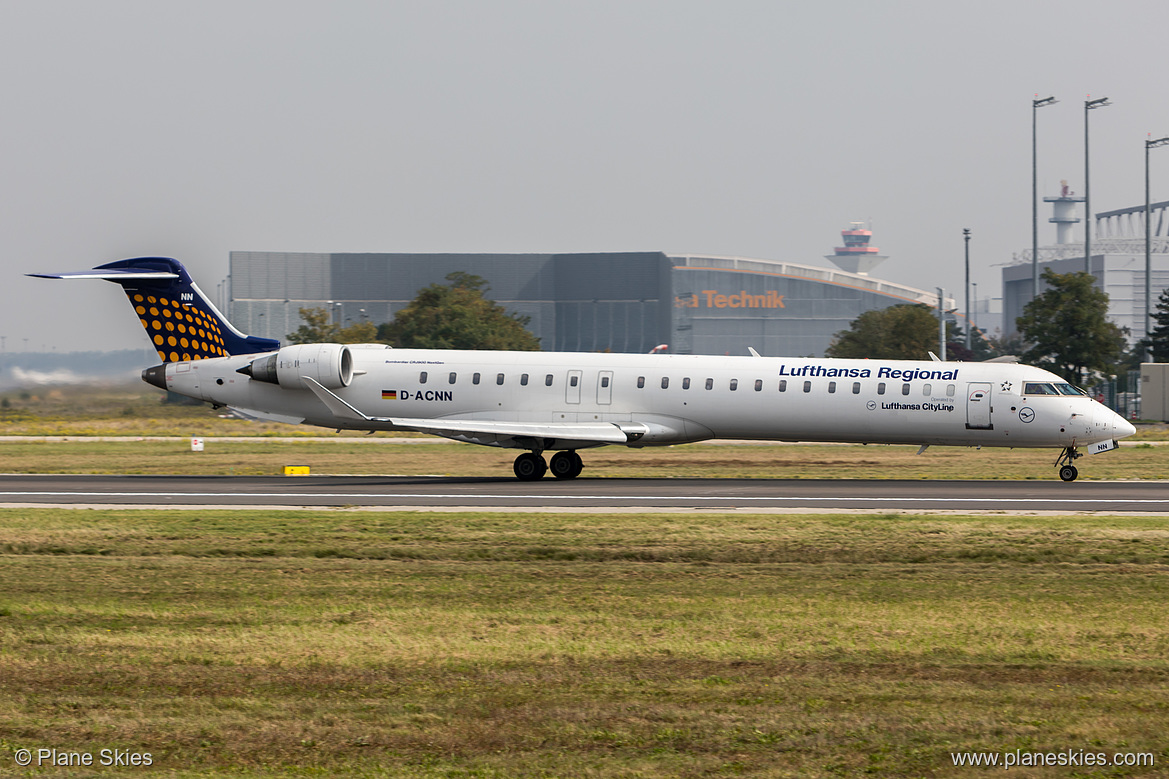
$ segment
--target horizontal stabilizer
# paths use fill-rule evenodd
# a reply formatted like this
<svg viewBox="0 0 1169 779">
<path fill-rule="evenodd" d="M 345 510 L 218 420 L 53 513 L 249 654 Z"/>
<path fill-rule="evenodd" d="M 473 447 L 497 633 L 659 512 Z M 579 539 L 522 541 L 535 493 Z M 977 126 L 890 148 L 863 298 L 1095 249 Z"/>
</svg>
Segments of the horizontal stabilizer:
<svg viewBox="0 0 1169 779">
<path fill-rule="evenodd" d="M 165 271 L 158 271 L 123 269 L 92 269 L 92 270 L 58 273 L 31 273 L 25 275 L 41 278 L 64 279 L 100 279 L 114 281 L 123 281 L 143 279 L 176 279 L 180 278 L 179 274 Z"/>
</svg>

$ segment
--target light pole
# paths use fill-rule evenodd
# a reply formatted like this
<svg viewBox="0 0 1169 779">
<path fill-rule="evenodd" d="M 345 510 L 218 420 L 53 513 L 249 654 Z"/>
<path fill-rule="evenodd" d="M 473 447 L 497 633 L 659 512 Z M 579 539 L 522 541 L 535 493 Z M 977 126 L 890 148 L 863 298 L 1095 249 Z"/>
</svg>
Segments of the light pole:
<svg viewBox="0 0 1169 779">
<path fill-rule="evenodd" d="M 963 232 L 965 247 L 965 310 L 967 321 L 965 340 L 965 346 L 968 351 L 971 349 L 972 341 L 972 336 L 970 324 L 971 311 L 970 290 L 970 266 L 969 245 L 971 236 L 971 232 L 969 228 L 964 228 Z"/>
<path fill-rule="evenodd" d="M 939 345 L 940 359 L 943 363 L 947 360 L 945 314 L 946 315 L 944 307 L 944 291 L 942 287 L 937 288 L 938 302 L 939 332 Z"/>
<path fill-rule="evenodd" d="M 1145 285 L 1145 299 L 1144 324 L 1146 344 L 1145 359 L 1151 362 L 1151 344 L 1148 340 L 1151 329 L 1151 218 L 1150 192 L 1149 149 L 1169 145 L 1169 137 L 1160 139 L 1145 141 Z"/>
<path fill-rule="evenodd" d="M 1086 100 L 1084 117 L 1085 131 L 1085 272 L 1091 274 L 1091 236 L 1092 216 L 1090 204 L 1090 176 L 1089 153 L 1089 125 L 1088 118 L 1090 110 L 1101 107 L 1111 105 L 1107 97 L 1094 100 Z"/>
<path fill-rule="evenodd" d="M 1053 96 L 1044 99 L 1033 99 L 1033 130 L 1032 147 L 1033 155 L 1033 192 L 1032 203 L 1033 207 L 1032 230 L 1032 300 L 1038 295 L 1038 212 L 1037 171 L 1037 138 L 1036 121 L 1037 109 L 1059 102 Z"/>
<path fill-rule="evenodd" d="M 973 312 L 970 324 L 972 328 L 976 329 L 976 316 L 978 304 L 977 289 L 977 282 L 972 282 L 973 292 L 973 302 L 975 311 Z"/>
</svg>

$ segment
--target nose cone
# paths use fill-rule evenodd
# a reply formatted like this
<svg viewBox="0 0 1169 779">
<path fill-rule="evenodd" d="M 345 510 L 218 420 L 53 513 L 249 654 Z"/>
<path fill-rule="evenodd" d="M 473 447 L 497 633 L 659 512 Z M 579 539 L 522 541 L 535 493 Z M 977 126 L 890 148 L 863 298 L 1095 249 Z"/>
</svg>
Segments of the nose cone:
<svg viewBox="0 0 1169 779">
<path fill-rule="evenodd" d="M 1136 430 L 1132 424 L 1119 415 L 1115 415 L 1113 428 L 1114 432 L 1113 437 L 1117 439 L 1124 438 L 1135 434 Z"/>
</svg>

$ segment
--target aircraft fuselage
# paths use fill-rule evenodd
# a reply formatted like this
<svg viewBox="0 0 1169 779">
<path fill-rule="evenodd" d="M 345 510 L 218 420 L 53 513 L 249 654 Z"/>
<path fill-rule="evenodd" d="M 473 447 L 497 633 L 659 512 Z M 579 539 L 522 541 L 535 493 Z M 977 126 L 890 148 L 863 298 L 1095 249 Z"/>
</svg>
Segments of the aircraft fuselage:
<svg viewBox="0 0 1169 779">
<path fill-rule="evenodd" d="M 398 424 L 394 420 L 437 419 L 559 425 L 578 423 L 645 426 L 644 432 L 623 442 L 630 446 L 667 445 L 715 438 L 1058 448 L 1087 445 L 1132 434 L 1133 427 L 1115 413 L 1083 394 L 1051 394 L 1054 387 L 1068 387 L 1058 376 L 1037 368 L 1015 364 L 667 355 L 414 350 L 350 345 L 352 379 L 331 392 L 369 419 L 337 415 L 301 381 L 297 387 L 259 381 L 237 372 L 256 359 L 256 354 L 166 364 L 166 389 L 268 418 L 338 428 L 379 430 L 420 429 L 418 424 Z M 573 449 L 616 442 L 547 435 L 539 445 L 511 436 L 452 430 L 446 436 L 482 444 L 538 449 Z"/>
</svg>

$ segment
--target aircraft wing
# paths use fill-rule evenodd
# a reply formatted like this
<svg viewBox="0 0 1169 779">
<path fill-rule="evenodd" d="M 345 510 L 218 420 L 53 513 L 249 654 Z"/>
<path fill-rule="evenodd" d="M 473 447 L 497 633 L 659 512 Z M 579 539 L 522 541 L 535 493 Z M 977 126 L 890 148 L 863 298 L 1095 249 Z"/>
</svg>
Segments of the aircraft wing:
<svg viewBox="0 0 1169 779">
<path fill-rule="evenodd" d="M 367 416 L 313 379 L 305 377 L 301 380 L 329 409 L 337 418 L 387 423 L 401 428 L 448 437 L 455 435 L 488 435 L 508 437 L 555 438 L 606 443 L 626 443 L 645 434 L 644 425 L 630 425 L 637 430 L 624 431 L 612 423 L 536 423 L 467 419 L 376 417 Z"/>
<path fill-rule="evenodd" d="M 615 425 L 608 423 L 538 423 L 504 422 L 468 419 L 433 419 L 387 418 L 383 420 L 399 427 L 442 436 L 461 435 L 492 435 L 508 437 L 553 438 L 623 444 L 629 442 L 629 436 Z"/>
<path fill-rule="evenodd" d="M 288 424 L 299 424 L 304 422 L 304 416 L 296 416 L 242 408 L 229 406 L 228 410 L 240 418 L 249 421 L 259 421 L 276 422 Z"/>
</svg>

